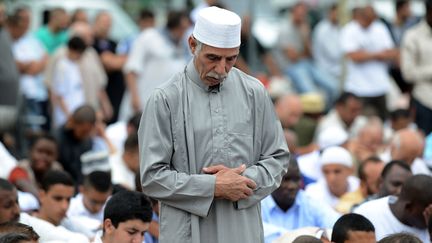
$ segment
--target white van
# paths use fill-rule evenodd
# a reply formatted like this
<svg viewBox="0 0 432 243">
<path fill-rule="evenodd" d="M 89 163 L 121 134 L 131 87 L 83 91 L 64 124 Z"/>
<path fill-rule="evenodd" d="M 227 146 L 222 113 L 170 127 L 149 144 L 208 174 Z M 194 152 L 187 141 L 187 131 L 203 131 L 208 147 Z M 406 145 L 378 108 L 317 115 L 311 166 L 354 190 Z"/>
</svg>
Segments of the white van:
<svg viewBox="0 0 432 243">
<path fill-rule="evenodd" d="M 46 0 L 6 0 L 6 5 L 9 12 L 18 7 L 27 7 L 32 12 L 31 29 L 33 31 L 37 29 L 43 24 L 44 14 L 51 9 L 61 7 L 71 14 L 77 9 L 82 9 L 86 11 L 91 22 L 99 11 L 106 11 L 110 13 L 113 19 L 110 37 L 114 40 L 118 41 L 137 33 L 139 30 L 136 24 L 115 1 L 105 0 Z"/>
</svg>

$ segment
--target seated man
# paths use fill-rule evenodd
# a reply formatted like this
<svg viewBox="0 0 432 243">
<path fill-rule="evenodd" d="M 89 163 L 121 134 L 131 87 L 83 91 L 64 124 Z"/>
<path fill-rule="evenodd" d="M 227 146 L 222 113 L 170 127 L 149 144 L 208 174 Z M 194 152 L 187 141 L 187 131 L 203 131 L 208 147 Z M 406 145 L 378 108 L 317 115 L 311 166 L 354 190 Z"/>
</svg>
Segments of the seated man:
<svg viewBox="0 0 432 243">
<path fill-rule="evenodd" d="M 318 201 L 334 207 L 338 204 L 341 196 L 348 192 L 356 191 L 359 187 L 359 179 L 351 175 L 352 173 L 352 158 L 349 152 L 345 148 L 334 146 L 336 147 L 330 147 L 324 150 L 320 157 L 321 167 L 324 177 L 320 179 L 316 182 L 308 185 L 306 188 L 306 194 Z"/>
<path fill-rule="evenodd" d="M 0 224 L 6 223 L 10 223 L 19 222 L 31 226 L 34 230 L 40 237 L 40 242 L 51 242 L 53 241 L 69 243 L 75 243 L 79 242 L 86 243 L 90 241 L 84 235 L 72 232 L 67 230 L 63 227 L 57 227 L 45 221 L 29 215 L 25 213 L 20 213 L 20 208 L 18 204 L 17 197 L 18 197 L 16 188 L 12 184 L 6 180 L 0 178 Z"/>
<path fill-rule="evenodd" d="M 360 186 L 357 190 L 352 192 L 346 193 L 341 197 L 339 202 L 336 207 L 336 211 L 343 213 L 348 213 L 352 211 L 352 207 L 364 201 L 368 197 L 374 195 L 378 192 L 379 182 L 382 171 L 385 165 L 385 163 L 377 157 L 371 157 L 360 163 L 358 170 L 358 174 L 360 181 Z"/>
<path fill-rule="evenodd" d="M 90 105 L 85 105 L 76 109 L 65 125 L 60 128 L 57 132 L 57 137 L 59 152 L 59 161 L 67 172 L 71 174 L 71 176 L 77 180 L 77 184 L 82 183 L 83 177 L 81 155 L 92 149 L 92 143 L 91 134 L 95 131 L 96 119 L 96 112 Z"/>
<path fill-rule="evenodd" d="M 71 199 L 69 208 L 67 212 L 67 217 L 81 223 L 92 230 L 92 232 L 96 233 L 103 221 L 103 209 L 108 198 L 111 196 L 113 188 L 111 182 L 111 177 L 109 172 L 95 171 L 85 176 L 83 184 L 80 188 L 80 193 Z"/>
<path fill-rule="evenodd" d="M 427 223 L 424 214 L 426 208 L 432 204 L 432 177 L 425 175 L 414 175 L 408 179 L 402 187 L 399 197 L 390 196 L 367 202 L 359 206 L 354 212 L 362 215 L 369 219 L 373 224 L 376 230 L 376 238 L 379 240 L 392 233 L 405 232 L 411 233 L 417 236 L 424 242 L 431 242 L 427 228 Z"/>
<path fill-rule="evenodd" d="M 392 195 L 397 196 L 400 194 L 402 186 L 408 178 L 409 178 L 413 175 L 410 169 L 409 165 L 402 161 L 394 160 L 386 164 L 381 174 L 381 176 L 377 196 L 377 198 L 380 198 Z"/>
<path fill-rule="evenodd" d="M 112 178 L 112 184 L 119 184 L 124 187 L 130 190 L 135 190 L 135 176 L 139 171 L 139 155 L 138 140 L 138 136 L 135 132 L 134 134 L 129 134 L 124 144 L 124 150 L 120 153 L 118 153 L 110 157 L 110 162 Z"/>
<path fill-rule="evenodd" d="M 338 219 L 340 215 L 327 205 L 317 204 L 310 198 L 305 195 L 304 191 L 300 190 L 301 184 L 301 177 L 297 161 L 292 159 L 289 164 L 288 171 L 284 176 L 280 187 L 274 191 L 271 195 L 265 198 L 261 203 L 262 206 L 261 210 L 263 222 L 274 226 L 280 227 L 286 230 L 293 230 L 305 227 L 312 226 L 326 229 L 333 227 L 334 222 Z M 279 234 L 268 234 L 265 231 L 266 238 L 266 242 L 271 242 L 270 238 L 274 239 L 281 235 Z"/>
<path fill-rule="evenodd" d="M 375 229 L 372 223 L 368 219 L 363 216 L 358 214 L 351 213 L 343 216 L 336 222 L 333 228 L 331 239 L 333 243 L 376 243 L 375 236 Z"/>
<path fill-rule="evenodd" d="M 94 243 L 114 243 L 143 242 L 144 233 L 148 230 L 152 217 L 152 209 L 151 204 L 144 194 L 137 192 L 124 190 L 113 195 L 109 201 L 108 201 L 104 210 L 103 231 L 98 233 L 95 239 Z"/>
<path fill-rule="evenodd" d="M 73 232 L 78 232 L 84 234 L 88 237 L 92 237 L 92 232 L 84 226 L 72 220 L 73 219 L 66 218 L 66 214 L 69 207 L 70 201 L 75 192 L 74 181 L 68 173 L 63 171 L 54 170 L 48 172 L 43 179 L 41 192 L 39 197 L 41 206 L 39 210 L 35 215 L 36 217 L 45 221 L 57 227 L 63 227 Z"/>
<path fill-rule="evenodd" d="M 38 197 L 40 185 L 43 178 L 47 171 L 52 170 L 59 170 L 63 168 L 57 160 L 56 162 L 58 153 L 57 143 L 54 137 L 47 135 L 38 135 L 30 142 L 30 149 L 29 158 L 20 161 L 17 167 L 14 168 L 9 175 L 8 180 L 14 184 L 19 190 L 32 193 L 36 197 Z"/>
</svg>

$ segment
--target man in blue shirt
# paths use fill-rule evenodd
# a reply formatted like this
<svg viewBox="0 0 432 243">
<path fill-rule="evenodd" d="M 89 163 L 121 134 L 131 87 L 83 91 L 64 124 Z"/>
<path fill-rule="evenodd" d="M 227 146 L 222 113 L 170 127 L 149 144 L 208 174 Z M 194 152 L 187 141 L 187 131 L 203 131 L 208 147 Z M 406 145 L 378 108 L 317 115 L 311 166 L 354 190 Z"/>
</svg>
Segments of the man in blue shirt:
<svg viewBox="0 0 432 243">
<path fill-rule="evenodd" d="M 332 228 L 334 224 L 340 215 L 330 207 L 326 205 L 313 200 L 306 195 L 303 190 L 300 190 L 302 184 L 300 171 L 296 160 L 292 159 L 289 164 L 288 171 L 283 178 L 280 187 L 274 191 L 271 195 L 267 197 L 261 202 L 262 208 L 262 219 L 264 224 L 276 226 L 288 230 L 293 230 L 311 226 L 326 229 Z M 265 231 L 266 241 L 267 243 L 270 238 L 275 239 L 283 232 L 274 232 L 267 234 Z"/>
</svg>

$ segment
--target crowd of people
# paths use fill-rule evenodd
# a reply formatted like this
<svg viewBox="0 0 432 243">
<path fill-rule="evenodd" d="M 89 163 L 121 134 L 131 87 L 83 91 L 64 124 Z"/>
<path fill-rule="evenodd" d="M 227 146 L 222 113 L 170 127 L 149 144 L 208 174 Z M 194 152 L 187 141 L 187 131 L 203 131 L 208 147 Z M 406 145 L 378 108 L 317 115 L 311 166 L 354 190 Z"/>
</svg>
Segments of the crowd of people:
<svg viewBox="0 0 432 243">
<path fill-rule="evenodd" d="M 60 8 L 50 9 L 47 24 L 31 32 L 31 10 L 23 6 L 8 12 L 0 2 L 0 242 L 147 242 L 158 242 L 160 235 L 160 209 L 163 209 L 163 227 L 173 235 L 161 239 L 172 242 L 192 238 L 195 243 L 209 236 L 219 239 L 256 239 L 252 237 L 223 235 L 224 232 L 259 233 L 262 225 L 265 242 L 430 242 L 432 235 L 432 140 L 432 99 L 428 96 L 432 86 L 432 34 L 432 0 L 425 1 L 426 16 L 412 16 L 408 0 L 395 0 L 396 16 L 392 21 L 378 17 L 371 4 L 355 1 L 348 6 L 352 19 L 342 24 L 338 4 L 332 5 L 316 25 L 309 22 L 309 6 L 307 1 L 297 1 L 289 10 L 274 48 L 266 48 L 250 33 L 251 16 L 241 16 L 241 46 L 227 38 L 207 37 L 212 15 L 209 6 L 226 7 L 214 0 L 206 0 L 191 11 L 169 11 L 165 26 L 156 26 L 153 11 L 142 10 L 138 19 L 140 33 L 117 42 L 109 38 L 112 20 L 109 12 L 99 12 L 92 21 L 81 8 L 71 14 Z M 191 163 L 216 178 L 226 169 L 214 165 L 214 160 L 245 160 L 242 165 L 232 162 L 233 170 L 246 186 L 245 195 L 229 194 L 230 188 L 216 188 L 204 177 L 189 177 L 200 172 L 191 167 Z M 225 65 L 237 67 L 222 77 L 216 72 L 210 74 L 216 80 L 228 80 L 235 75 L 238 82 L 206 83 L 206 64 L 222 58 L 214 54 L 202 55 L 204 46 L 226 54 Z M 250 43 L 254 42 L 261 67 L 259 73 L 251 69 Z M 188 105 L 176 102 L 172 86 L 161 86 L 174 77 L 178 79 L 176 86 Z M 260 88 L 245 81 L 250 75 L 258 77 L 269 93 L 261 93 Z M 199 89 L 205 87 L 219 98 L 203 97 Z M 284 137 L 279 135 L 279 126 L 273 126 L 273 116 L 280 121 Z M 251 170 L 257 157 L 265 169 Z M 242 90 L 246 86 L 248 92 L 230 93 L 220 89 Z M 240 230 L 235 227 L 248 223 L 249 230 Z M 279 142 L 288 144 L 290 157 L 288 164 L 288 153 Z M 237 19 L 228 13 L 226 22 Z M 208 142 L 208 131 L 212 131 L 212 143 Z M 203 62 L 198 68 L 192 59 Z M 222 27 L 215 25 L 213 31 L 221 31 Z M 263 175 L 272 175 L 271 181 Z"/>
</svg>

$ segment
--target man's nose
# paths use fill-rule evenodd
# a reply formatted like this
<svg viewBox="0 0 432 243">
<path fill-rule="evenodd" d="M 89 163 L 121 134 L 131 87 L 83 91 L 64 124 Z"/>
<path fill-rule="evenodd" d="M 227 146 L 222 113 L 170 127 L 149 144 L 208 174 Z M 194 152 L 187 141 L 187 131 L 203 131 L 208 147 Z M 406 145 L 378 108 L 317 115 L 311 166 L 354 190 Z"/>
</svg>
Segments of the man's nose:
<svg viewBox="0 0 432 243">
<path fill-rule="evenodd" d="M 222 75 L 226 74 L 226 61 L 223 57 L 216 65 L 215 70 L 216 73 L 220 75 Z"/>
</svg>

